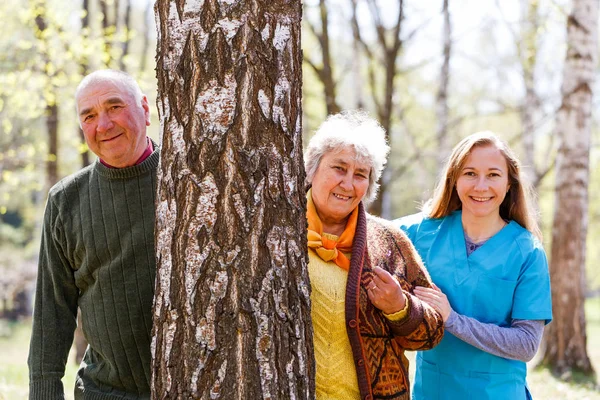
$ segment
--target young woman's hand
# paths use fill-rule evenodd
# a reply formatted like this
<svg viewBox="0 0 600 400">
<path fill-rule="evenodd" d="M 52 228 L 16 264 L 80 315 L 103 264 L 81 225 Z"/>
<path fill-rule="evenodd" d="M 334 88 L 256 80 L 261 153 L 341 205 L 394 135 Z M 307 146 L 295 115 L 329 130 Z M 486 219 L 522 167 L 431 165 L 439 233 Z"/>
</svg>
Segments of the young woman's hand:
<svg viewBox="0 0 600 400">
<path fill-rule="evenodd" d="M 389 273 L 385 270 L 377 266 L 373 268 L 373 279 L 368 285 L 367 290 L 368 296 L 373 305 L 382 311 L 387 314 L 392 314 L 404 309 L 406 303 L 406 299 L 401 287 L 397 280 Z"/>
<path fill-rule="evenodd" d="M 446 322 L 452 310 L 446 295 L 434 284 L 432 282 L 432 288 L 430 288 L 419 286 L 415 287 L 414 292 L 417 297 L 421 300 L 426 302 L 442 315 L 443 321 Z"/>
</svg>

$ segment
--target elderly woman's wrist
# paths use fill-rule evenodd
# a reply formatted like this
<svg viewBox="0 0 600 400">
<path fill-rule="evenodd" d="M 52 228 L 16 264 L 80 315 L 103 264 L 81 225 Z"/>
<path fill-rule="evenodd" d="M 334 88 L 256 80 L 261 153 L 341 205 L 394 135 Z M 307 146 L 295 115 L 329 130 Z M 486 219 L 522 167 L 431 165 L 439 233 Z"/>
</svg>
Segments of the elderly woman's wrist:
<svg viewBox="0 0 600 400">
<path fill-rule="evenodd" d="M 408 315 L 408 302 L 404 293 L 402 293 L 402 295 L 403 305 L 402 305 L 396 308 L 399 310 L 393 312 L 387 313 L 384 311 L 383 313 L 386 318 L 391 321 L 396 321 L 400 320 L 404 318 Z"/>
</svg>

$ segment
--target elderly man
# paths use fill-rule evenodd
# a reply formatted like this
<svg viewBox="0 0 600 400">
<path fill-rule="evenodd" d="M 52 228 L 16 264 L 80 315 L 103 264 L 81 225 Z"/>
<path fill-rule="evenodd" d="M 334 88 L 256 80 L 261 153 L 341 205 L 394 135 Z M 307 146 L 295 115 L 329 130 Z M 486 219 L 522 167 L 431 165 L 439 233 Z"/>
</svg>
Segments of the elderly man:
<svg viewBox="0 0 600 400">
<path fill-rule="evenodd" d="M 31 343 L 28 363 L 30 372 L 30 399 L 51 400 L 64 398 L 62 379 L 73 338 L 78 305 L 82 313 L 82 328 L 89 345 L 77 376 L 75 387 L 75 399 L 145 399 L 150 397 L 152 302 L 156 269 L 154 243 L 154 200 L 159 153 L 156 145 L 146 136 L 146 128 L 150 123 L 148 101 L 133 78 L 126 73 L 110 70 L 93 72 L 82 80 L 76 91 L 76 102 L 79 121 L 89 148 L 100 158 L 95 163 L 60 181 L 50 191 L 44 216 Z"/>
</svg>

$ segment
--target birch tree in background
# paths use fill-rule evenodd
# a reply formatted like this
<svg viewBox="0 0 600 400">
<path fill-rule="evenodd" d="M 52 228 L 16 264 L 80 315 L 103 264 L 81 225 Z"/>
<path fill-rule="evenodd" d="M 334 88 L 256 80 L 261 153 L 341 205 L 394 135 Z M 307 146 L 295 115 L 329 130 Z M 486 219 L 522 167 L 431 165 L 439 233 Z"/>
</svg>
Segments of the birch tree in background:
<svg viewBox="0 0 600 400">
<path fill-rule="evenodd" d="M 448 90 L 450 75 L 450 63 L 452 43 L 452 28 L 449 9 L 449 0 L 443 0 L 442 14 L 444 18 L 443 31 L 443 59 L 440 74 L 440 82 L 436 98 L 437 135 L 438 145 L 437 157 L 438 169 L 442 171 L 446 159 L 450 153 L 450 145 L 448 135 L 449 116 L 448 95 Z"/>
<path fill-rule="evenodd" d="M 528 179 L 531 183 L 536 183 L 536 178 L 535 149 L 536 115 L 538 112 L 540 100 L 535 88 L 536 80 L 536 69 L 538 50 L 538 41 L 540 28 L 539 21 L 539 1 L 520 0 L 521 12 L 521 32 L 520 37 L 517 41 L 517 50 L 523 77 L 523 82 L 525 90 L 525 99 L 519 111 L 521 122 L 521 139 L 523 147 L 523 163 Z"/>
<path fill-rule="evenodd" d="M 178 398 L 211 399 L 314 399 L 314 362 L 310 313 L 310 289 L 307 270 L 306 211 L 301 136 L 301 57 L 300 40 L 301 2 L 285 0 L 264 2 L 188 1 L 157 1 L 155 9 L 159 34 L 157 55 L 158 107 L 162 131 L 161 163 L 159 168 L 156 225 L 158 268 L 154 310 L 152 395 L 154 399 Z"/>
<path fill-rule="evenodd" d="M 536 147 L 536 138 L 540 124 L 544 118 L 540 108 L 542 101 L 536 89 L 536 85 L 540 78 L 537 73 L 539 49 L 541 39 L 544 34 L 546 21 L 540 15 L 540 5 L 539 1 L 521 0 L 521 31 L 516 40 L 517 35 L 513 32 L 513 36 L 515 36 L 525 92 L 525 97 L 519 111 L 521 123 L 521 139 L 523 147 L 523 163 L 526 175 L 530 183 L 537 189 L 543 180 L 554 166 L 554 157 L 544 157 L 537 163 L 535 155 L 539 151 Z M 550 135 L 547 148 L 544 154 L 550 154 L 554 143 L 554 136 Z"/>
<path fill-rule="evenodd" d="M 552 233 L 552 247 L 550 269 L 552 285 L 553 321 L 546 329 L 545 336 L 547 344 L 543 360 L 556 374 L 567 377 L 574 370 L 593 375 L 593 369 L 586 348 L 587 340 L 584 308 L 585 290 L 586 239 L 588 224 L 588 197 L 592 99 L 597 64 L 598 0 L 573 0 L 571 13 L 567 22 L 567 51 L 561 91 L 563 100 L 557 115 L 556 135 L 559 142 L 556 166 L 555 212 Z"/>
</svg>

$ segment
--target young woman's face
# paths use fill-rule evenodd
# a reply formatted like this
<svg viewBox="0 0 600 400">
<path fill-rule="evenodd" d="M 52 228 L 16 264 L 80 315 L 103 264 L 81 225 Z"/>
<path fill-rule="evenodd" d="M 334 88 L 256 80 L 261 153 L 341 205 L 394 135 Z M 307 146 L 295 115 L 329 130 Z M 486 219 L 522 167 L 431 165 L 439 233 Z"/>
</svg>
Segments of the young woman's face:
<svg viewBox="0 0 600 400">
<path fill-rule="evenodd" d="M 500 151 L 492 145 L 473 148 L 457 180 L 456 189 L 462 204 L 463 217 L 477 219 L 498 216 L 500 207 L 506 195 L 509 188 L 507 161 Z"/>
</svg>

